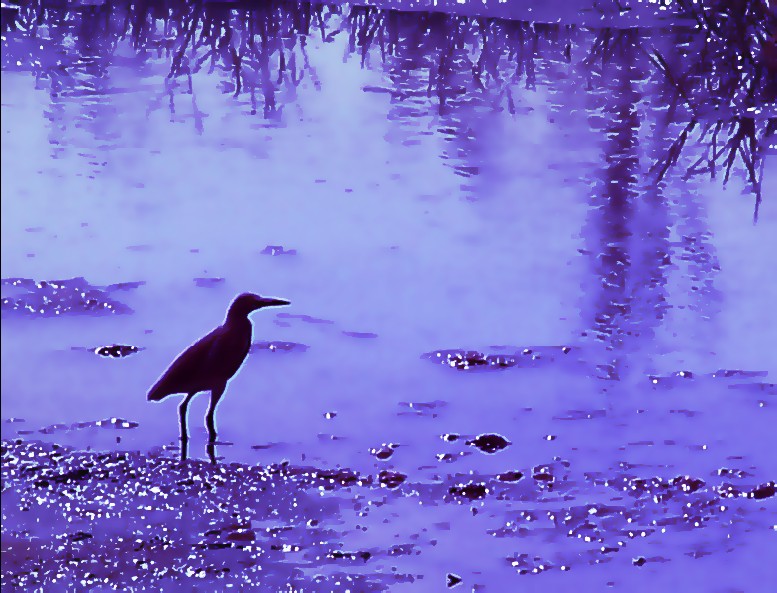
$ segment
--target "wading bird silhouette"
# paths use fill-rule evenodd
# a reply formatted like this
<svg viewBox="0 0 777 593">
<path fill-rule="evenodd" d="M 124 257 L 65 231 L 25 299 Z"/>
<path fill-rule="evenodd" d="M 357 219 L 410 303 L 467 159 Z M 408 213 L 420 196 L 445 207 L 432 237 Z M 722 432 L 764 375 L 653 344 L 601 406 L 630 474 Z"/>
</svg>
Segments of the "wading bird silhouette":
<svg viewBox="0 0 777 593">
<path fill-rule="evenodd" d="M 216 408 L 225 391 L 227 383 L 237 372 L 248 355 L 252 338 L 252 326 L 249 316 L 253 311 L 263 308 L 289 305 L 290 301 L 247 293 L 235 297 L 228 310 L 224 323 L 190 346 L 177 357 L 149 391 L 147 397 L 149 401 L 160 401 L 170 395 L 187 394 L 179 407 L 181 438 L 181 458 L 186 460 L 189 439 L 186 424 L 187 407 L 197 392 L 211 391 L 210 405 L 206 417 L 206 422 L 209 434 L 208 451 L 211 461 L 215 461 L 215 447 L 217 434 L 215 420 Z"/>
</svg>

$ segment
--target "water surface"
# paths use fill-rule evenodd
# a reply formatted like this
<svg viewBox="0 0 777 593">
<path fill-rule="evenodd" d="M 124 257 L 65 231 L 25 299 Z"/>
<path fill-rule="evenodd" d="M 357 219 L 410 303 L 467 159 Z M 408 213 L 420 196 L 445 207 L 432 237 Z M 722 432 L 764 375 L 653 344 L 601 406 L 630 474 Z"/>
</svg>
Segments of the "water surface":
<svg viewBox="0 0 777 593">
<path fill-rule="evenodd" d="M 722 46 L 691 17 L 638 4 L 624 13 L 610 7 L 511 2 L 480 6 L 358 5 L 170 3 L 164 8 L 119 2 L 4 9 L 2 92 L 2 435 L 25 441 L 6 450 L 8 463 L 40 441 L 73 447 L 72 467 L 83 467 L 89 451 L 140 451 L 117 461 L 144 477 L 175 462 L 177 401 L 149 404 L 144 393 L 178 352 L 222 321 L 230 300 L 243 290 L 290 299 L 293 307 L 254 314 L 254 350 L 219 407 L 220 462 L 251 470 L 286 461 L 301 475 L 339 468 L 365 477 L 324 492 L 332 507 L 292 513 L 286 498 L 268 503 L 302 540 L 313 514 L 331 529 L 326 550 L 371 551 L 368 559 L 282 549 L 264 565 L 279 568 L 277 580 L 243 582 L 260 590 L 330 590 L 310 576 L 332 564 L 365 580 L 353 590 L 444 589 L 448 572 L 479 590 L 604 588 L 744 591 L 777 575 L 762 559 L 776 549 L 774 497 L 747 497 L 775 479 L 774 388 L 777 284 L 771 274 L 777 224 L 774 148 L 774 91 L 760 22 Z M 29 536 L 28 521 L 4 493 L 3 546 Z M 572 535 L 591 508 L 585 505 L 610 505 L 601 538 Z M 194 458 L 205 459 L 204 395 L 191 408 Z M 187 591 L 186 569 L 177 577 L 143 574 L 145 587 Z M 252 533 L 266 511 L 263 499 L 225 490 L 223 501 L 245 496 Z M 502 435 L 510 445 L 489 455 L 466 443 L 483 434 Z M 575 517 L 566 523 L 520 527 L 524 512 Z M 732 51 L 757 57 L 760 70 L 724 70 Z M 346 511 L 354 498 L 384 508 L 369 521 Z M 197 462 L 174 470 L 206 476 L 218 470 Z M 19 568 L 4 564 L 4 581 L 33 586 L 19 577 Z M 732 479 L 741 495 L 717 510 Z M 629 538 L 628 513 L 647 535 Z M 389 554 L 392 545 L 415 545 L 413 554 Z M 699 522 L 681 510 L 699 504 Z M 522 472 L 515 486 L 497 476 Z M 395 490 L 388 470 L 406 478 Z M 229 549 L 255 560 L 256 550 Z M 688 490 L 682 477 L 704 484 Z"/>
</svg>

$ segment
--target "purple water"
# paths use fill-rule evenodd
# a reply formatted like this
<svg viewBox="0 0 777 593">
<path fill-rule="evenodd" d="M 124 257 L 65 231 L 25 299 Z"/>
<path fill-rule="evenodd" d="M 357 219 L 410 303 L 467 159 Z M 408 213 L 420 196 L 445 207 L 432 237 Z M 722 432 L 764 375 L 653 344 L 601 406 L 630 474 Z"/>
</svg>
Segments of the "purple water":
<svg viewBox="0 0 777 593">
<path fill-rule="evenodd" d="M 777 282 L 772 271 L 777 232 L 775 166 L 775 30 L 767 2 L 751 1 L 746 16 L 706 3 L 714 22 L 663 4 L 618 2 L 369 2 L 370 6 L 291 3 L 114 2 L 3 5 L 2 69 L 2 590 L 81 591 L 441 591 L 765 591 L 777 578 L 775 359 Z M 191 460 L 179 461 L 178 397 L 150 404 L 145 393 L 178 353 L 221 322 L 234 295 L 247 291 L 287 298 L 293 306 L 255 312 L 252 352 L 218 407 L 217 463 L 207 457 L 204 394 L 190 406 Z"/>
</svg>

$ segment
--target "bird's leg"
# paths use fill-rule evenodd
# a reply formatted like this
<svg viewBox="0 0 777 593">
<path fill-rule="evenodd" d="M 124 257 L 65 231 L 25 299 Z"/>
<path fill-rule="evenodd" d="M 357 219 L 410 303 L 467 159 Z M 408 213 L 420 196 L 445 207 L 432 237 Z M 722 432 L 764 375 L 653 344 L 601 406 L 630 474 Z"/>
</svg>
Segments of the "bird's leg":
<svg viewBox="0 0 777 593">
<path fill-rule="evenodd" d="M 208 456 L 211 463 L 216 464 L 217 460 L 216 443 L 213 441 L 209 441 L 206 446 Z"/>
<path fill-rule="evenodd" d="M 182 460 L 186 458 L 187 447 L 189 438 L 186 423 L 186 418 L 188 406 L 191 400 L 195 395 L 197 393 L 193 392 L 188 394 L 179 406 L 179 416 L 182 447 Z"/>
<path fill-rule="evenodd" d="M 209 433 L 209 443 L 215 443 L 217 439 L 217 434 L 215 422 L 215 413 L 217 405 L 225 390 L 226 385 L 224 384 L 211 390 L 211 399 L 209 408 L 207 413 L 206 420 Z"/>
</svg>

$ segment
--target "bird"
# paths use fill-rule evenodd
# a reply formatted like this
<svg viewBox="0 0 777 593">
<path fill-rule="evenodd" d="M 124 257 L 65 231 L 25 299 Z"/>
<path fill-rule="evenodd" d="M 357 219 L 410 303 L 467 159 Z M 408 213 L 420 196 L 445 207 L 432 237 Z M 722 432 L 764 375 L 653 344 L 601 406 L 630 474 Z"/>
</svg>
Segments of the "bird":
<svg viewBox="0 0 777 593">
<path fill-rule="evenodd" d="M 211 395 L 206 421 L 209 435 L 208 450 L 211 460 L 215 461 L 215 446 L 217 435 L 215 420 L 216 407 L 224 394 L 228 382 L 238 371 L 248 355 L 252 339 L 252 326 L 249 316 L 252 312 L 264 308 L 290 305 L 288 300 L 272 297 L 265 297 L 250 293 L 244 293 L 237 296 L 229 306 L 224 323 L 219 326 L 183 351 L 173 362 L 150 389 L 147 394 L 148 401 L 158 402 L 171 395 L 186 394 L 179 407 L 179 413 L 182 447 L 181 451 L 182 459 L 186 459 L 188 439 L 186 420 L 188 405 L 198 392 L 210 391 Z"/>
</svg>

